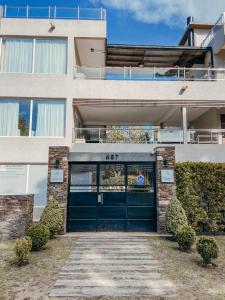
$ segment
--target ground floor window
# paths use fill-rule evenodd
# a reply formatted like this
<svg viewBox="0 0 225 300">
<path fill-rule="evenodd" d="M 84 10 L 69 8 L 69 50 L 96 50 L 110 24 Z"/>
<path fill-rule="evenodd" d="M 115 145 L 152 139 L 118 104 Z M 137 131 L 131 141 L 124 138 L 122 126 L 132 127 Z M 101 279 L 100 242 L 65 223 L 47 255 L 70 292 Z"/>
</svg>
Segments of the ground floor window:
<svg viewBox="0 0 225 300">
<path fill-rule="evenodd" d="M 0 99 L 0 136 L 40 136 L 44 137 L 48 136 L 63 137 L 65 134 L 65 101 L 58 99 Z"/>
</svg>

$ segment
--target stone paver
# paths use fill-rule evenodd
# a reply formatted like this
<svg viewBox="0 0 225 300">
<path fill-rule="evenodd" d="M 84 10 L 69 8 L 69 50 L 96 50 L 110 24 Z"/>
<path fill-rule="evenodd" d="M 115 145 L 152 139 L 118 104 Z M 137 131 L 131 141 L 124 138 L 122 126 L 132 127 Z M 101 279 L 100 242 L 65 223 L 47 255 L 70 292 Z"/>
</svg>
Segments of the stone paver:
<svg viewBox="0 0 225 300">
<path fill-rule="evenodd" d="M 175 295 L 175 287 L 173 283 L 167 280 L 162 280 L 160 272 L 162 267 L 159 261 L 154 258 L 154 252 L 151 245 L 151 241 L 145 237 L 136 237 L 127 235 L 122 237 L 110 236 L 99 237 L 96 233 L 91 236 L 80 236 L 71 252 L 66 264 L 62 269 L 58 276 L 53 288 L 50 292 L 49 297 L 60 298 L 72 298 L 79 299 L 83 297 L 98 297 L 102 296 L 113 297 L 140 297 L 140 298 L 153 296 L 156 297 L 171 297 Z"/>
</svg>

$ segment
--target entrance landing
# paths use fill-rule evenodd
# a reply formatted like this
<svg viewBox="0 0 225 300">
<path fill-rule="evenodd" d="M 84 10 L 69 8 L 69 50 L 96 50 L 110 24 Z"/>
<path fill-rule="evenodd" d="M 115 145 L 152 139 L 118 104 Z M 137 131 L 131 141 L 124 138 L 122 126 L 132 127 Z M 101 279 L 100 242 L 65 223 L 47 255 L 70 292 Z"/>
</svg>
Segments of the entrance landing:
<svg viewBox="0 0 225 300">
<path fill-rule="evenodd" d="M 136 297 L 142 299 L 145 297 L 173 297 L 175 294 L 175 287 L 171 281 L 161 279 L 160 270 L 163 268 L 159 261 L 154 258 L 154 252 L 149 238 L 145 236 L 138 236 L 126 234 L 116 236 L 116 234 L 104 236 L 92 233 L 92 236 L 82 235 L 79 236 L 74 247 L 71 252 L 66 264 L 60 272 L 52 290 L 50 292 L 49 296 L 55 298 L 69 298 L 82 299 L 82 297 L 92 298 L 95 297 Z"/>
</svg>

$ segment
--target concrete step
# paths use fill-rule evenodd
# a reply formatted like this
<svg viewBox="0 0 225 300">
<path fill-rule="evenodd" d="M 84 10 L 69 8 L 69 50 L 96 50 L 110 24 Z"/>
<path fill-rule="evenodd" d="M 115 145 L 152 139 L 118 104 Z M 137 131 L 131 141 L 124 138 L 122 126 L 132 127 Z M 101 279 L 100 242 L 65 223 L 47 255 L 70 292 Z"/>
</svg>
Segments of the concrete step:
<svg viewBox="0 0 225 300">
<path fill-rule="evenodd" d="M 145 266 L 152 265 L 159 265 L 159 262 L 156 260 L 151 259 L 147 260 L 141 260 L 143 259 L 135 260 L 105 260 L 93 261 L 89 262 L 85 260 L 79 260 L 69 259 L 66 264 L 67 265 L 85 266 L 88 265 L 93 267 L 94 266 L 100 266 L 98 265 L 105 266 L 109 266 L 114 265 L 112 266 L 121 265 L 121 266 L 124 265 L 124 266 L 135 265 Z"/>
<path fill-rule="evenodd" d="M 151 288 L 151 289 L 163 287 L 164 288 L 170 288 L 174 286 L 169 281 L 163 280 L 159 280 L 155 281 L 151 280 L 131 280 L 133 279 L 127 280 L 112 280 L 107 278 L 101 277 L 103 278 L 97 278 L 94 280 L 89 279 L 83 280 L 60 279 L 58 279 L 54 285 L 56 288 L 57 286 L 64 287 L 116 287 L 136 287 Z"/>
<path fill-rule="evenodd" d="M 75 298 L 76 296 L 79 300 L 79 297 L 98 297 L 102 296 L 115 297 L 119 297 L 136 296 L 141 298 L 141 296 L 151 296 L 160 297 L 171 296 L 175 294 L 175 289 L 166 287 L 166 288 L 161 287 L 159 288 L 120 288 L 116 287 L 112 288 L 106 287 L 86 287 L 82 288 L 62 288 L 56 289 L 56 288 L 51 291 L 49 296 L 52 297 L 71 297 Z"/>
<path fill-rule="evenodd" d="M 161 277 L 160 273 L 156 271 L 146 272 L 141 272 L 143 273 L 137 272 L 117 272 L 118 271 L 112 272 L 106 272 L 108 271 L 102 272 L 88 272 L 90 273 L 74 272 L 69 271 L 65 272 L 60 272 L 58 278 L 61 279 L 68 279 L 79 280 L 97 278 L 95 277 L 101 278 L 105 278 L 113 280 L 124 279 L 128 279 L 151 280 L 157 280 L 161 278 Z"/>
<path fill-rule="evenodd" d="M 115 271 L 113 270 L 120 271 L 125 271 L 123 270 L 132 271 L 139 271 L 141 272 L 143 270 L 158 270 L 161 268 L 159 264 L 151 265 L 146 265 L 148 266 L 143 265 L 139 266 L 139 265 L 126 266 L 116 265 L 111 266 L 107 265 L 101 266 L 103 265 L 90 265 L 86 264 L 88 265 L 67 265 L 63 267 L 63 270 L 67 270 L 70 271 L 70 270 L 74 271 L 78 270 L 80 271 L 82 270 L 88 272 L 97 271 L 102 272 L 100 271 L 110 270 Z"/>
</svg>

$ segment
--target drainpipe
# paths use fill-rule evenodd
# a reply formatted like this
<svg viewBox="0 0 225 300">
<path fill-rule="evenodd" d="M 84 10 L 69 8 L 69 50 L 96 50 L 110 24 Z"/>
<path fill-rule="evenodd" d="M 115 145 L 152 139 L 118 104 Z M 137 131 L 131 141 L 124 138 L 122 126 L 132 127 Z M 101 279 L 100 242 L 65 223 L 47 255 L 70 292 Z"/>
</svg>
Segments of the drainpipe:
<svg viewBox="0 0 225 300">
<path fill-rule="evenodd" d="M 194 31 L 193 29 L 189 29 L 188 27 L 188 46 L 192 47 L 195 46 L 194 35 Z M 194 21 L 194 18 L 191 16 L 190 15 L 187 19 L 187 26 Z"/>
</svg>

